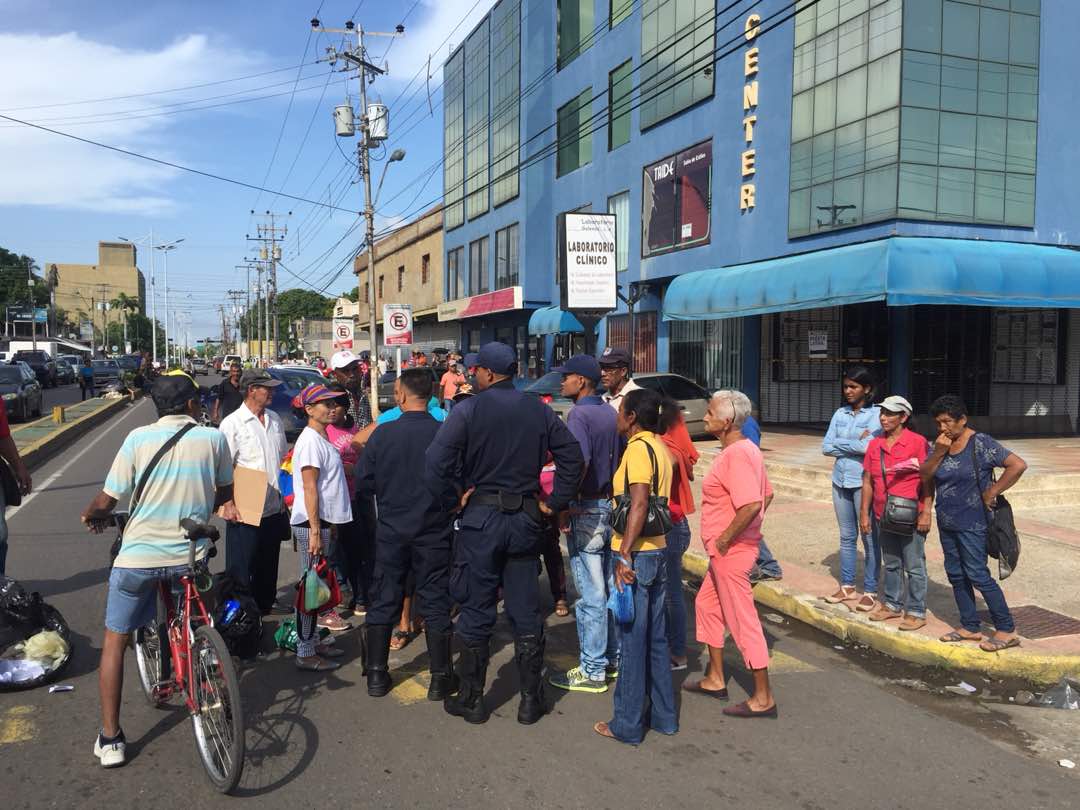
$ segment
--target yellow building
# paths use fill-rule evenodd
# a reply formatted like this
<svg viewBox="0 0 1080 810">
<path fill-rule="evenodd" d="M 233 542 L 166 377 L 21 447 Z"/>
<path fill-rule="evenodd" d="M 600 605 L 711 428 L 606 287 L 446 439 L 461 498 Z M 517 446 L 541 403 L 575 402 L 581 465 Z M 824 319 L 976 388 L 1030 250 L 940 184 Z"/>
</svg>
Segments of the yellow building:
<svg viewBox="0 0 1080 810">
<path fill-rule="evenodd" d="M 145 314 L 147 306 L 145 278 L 137 266 L 136 245 L 124 242 L 98 242 L 98 264 L 51 263 L 46 265 L 46 272 L 56 267 L 57 283 L 55 292 L 56 306 L 67 311 L 70 320 L 79 323 L 91 320 L 99 330 L 104 323 L 122 322 L 121 312 L 107 309 L 109 302 L 117 299 L 121 293 L 138 300 L 140 313 Z"/>
</svg>

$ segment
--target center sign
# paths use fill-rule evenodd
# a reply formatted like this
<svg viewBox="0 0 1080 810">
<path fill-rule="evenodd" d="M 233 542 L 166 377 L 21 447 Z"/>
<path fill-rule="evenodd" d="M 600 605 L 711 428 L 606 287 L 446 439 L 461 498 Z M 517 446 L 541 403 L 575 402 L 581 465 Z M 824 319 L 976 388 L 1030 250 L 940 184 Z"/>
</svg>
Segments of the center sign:
<svg viewBox="0 0 1080 810">
<path fill-rule="evenodd" d="M 562 309 L 571 310 L 591 310 L 605 312 L 615 309 L 617 304 L 616 257 L 616 219 L 614 214 L 565 213 L 558 219 L 561 302 Z"/>
<path fill-rule="evenodd" d="M 408 304 L 383 304 L 384 344 L 388 346 L 403 345 L 411 345 L 413 341 L 413 328 L 412 307 Z"/>
</svg>

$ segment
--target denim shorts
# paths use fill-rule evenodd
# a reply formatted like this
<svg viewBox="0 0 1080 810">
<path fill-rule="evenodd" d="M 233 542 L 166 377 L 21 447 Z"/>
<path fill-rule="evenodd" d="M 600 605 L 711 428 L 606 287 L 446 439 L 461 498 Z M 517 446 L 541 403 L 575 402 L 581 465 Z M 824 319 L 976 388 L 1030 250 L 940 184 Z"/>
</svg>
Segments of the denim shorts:
<svg viewBox="0 0 1080 810">
<path fill-rule="evenodd" d="M 157 605 L 158 585 L 161 581 L 172 582 L 174 587 L 180 575 L 186 571 L 187 565 L 159 568 L 113 568 L 110 574 L 105 619 L 106 629 L 116 633 L 127 634 L 154 621 L 157 617 Z"/>
</svg>

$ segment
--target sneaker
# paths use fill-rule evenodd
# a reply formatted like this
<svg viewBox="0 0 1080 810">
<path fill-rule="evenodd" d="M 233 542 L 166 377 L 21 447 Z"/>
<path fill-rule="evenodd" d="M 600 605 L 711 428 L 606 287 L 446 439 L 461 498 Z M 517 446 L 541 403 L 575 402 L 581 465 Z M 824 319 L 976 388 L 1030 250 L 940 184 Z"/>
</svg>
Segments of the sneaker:
<svg viewBox="0 0 1080 810">
<path fill-rule="evenodd" d="M 361 603 L 357 603 L 353 605 L 352 610 L 353 615 L 358 617 L 362 617 L 366 616 L 367 612 L 367 606 Z"/>
<path fill-rule="evenodd" d="M 605 679 L 608 681 L 615 681 L 619 676 L 619 665 L 617 664 L 610 664 L 605 667 Z"/>
<path fill-rule="evenodd" d="M 549 681 L 552 686 L 570 691 L 575 691 L 593 693 L 604 693 L 608 688 L 606 680 L 595 680 L 587 677 L 580 667 L 575 667 L 564 673 L 557 673 L 550 676 Z"/>
<path fill-rule="evenodd" d="M 122 766 L 126 759 L 126 741 L 122 729 L 115 738 L 106 743 L 100 731 L 95 741 L 93 753 L 99 760 L 102 767 L 107 768 Z"/>
<path fill-rule="evenodd" d="M 317 624 L 319 628 L 324 628 L 332 632 L 339 632 L 351 629 L 352 625 L 346 621 L 333 611 L 330 611 L 324 614 L 320 614 L 318 618 Z"/>
</svg>

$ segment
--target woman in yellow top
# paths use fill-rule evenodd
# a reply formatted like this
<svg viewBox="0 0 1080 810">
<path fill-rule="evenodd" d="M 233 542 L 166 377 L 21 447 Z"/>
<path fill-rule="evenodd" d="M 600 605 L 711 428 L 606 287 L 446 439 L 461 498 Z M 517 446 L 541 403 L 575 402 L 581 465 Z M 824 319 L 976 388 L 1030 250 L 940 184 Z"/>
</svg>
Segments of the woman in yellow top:
<svg viewBox="0 0 1080 810">
<path fill-rule="evenodd" d="M 650 390 L 638 389 L 625 394 L 616 422 L 620 434 L 628 440 L 620 465 L 613 477 L 613 492 L 617 500 L 628 488 L 631 501 L 624 533 L 613 533 L 612 548 L 614 565 L 613 588 L 633 588 L 634 618 L 631 624 L 616 624 L 620 647 L 620 671 L 614 694 L 613 720 L 594 724 L 597 734 L 635 745 L 642 741 L 645 728 L 645 697 L 650 697 L 651 709 L 648 728 L 672 736 L 678 729 L 666 632 L 665 596 L 667 581 L 664 552 L 665 534 L 644 535 L 650 494 L 669 498 L 673 474 L 671 457 L 660 437 L 679 415 L 678 404 Z"/>
</svg>

